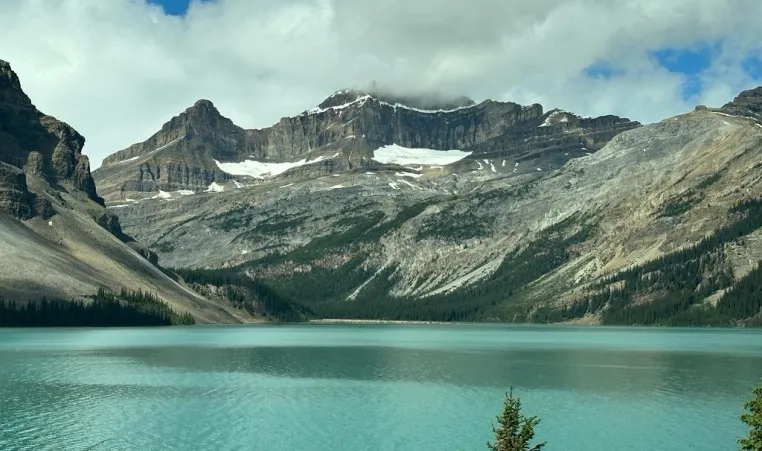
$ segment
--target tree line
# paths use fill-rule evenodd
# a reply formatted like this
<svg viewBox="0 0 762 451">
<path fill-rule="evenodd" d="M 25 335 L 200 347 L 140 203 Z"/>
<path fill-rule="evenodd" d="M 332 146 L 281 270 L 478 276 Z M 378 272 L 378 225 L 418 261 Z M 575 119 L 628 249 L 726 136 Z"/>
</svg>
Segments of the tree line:
<svg viewBox="0 0 762 451">
<path fill-rule="evenodd" d="M 119 327 L 152 326 L 187 325 L 195 324 L 194 318 L 188 312 L 178 314 L 153 294 L 141 290 L 133 291 L 124 288 L 117 294 L 103 288 L 99 288 L 96 294 L 85 300 L 66 300 L 42 298 L 38 301 L 20 302 L 0 297 L 0 327 Z"/>
</svg>

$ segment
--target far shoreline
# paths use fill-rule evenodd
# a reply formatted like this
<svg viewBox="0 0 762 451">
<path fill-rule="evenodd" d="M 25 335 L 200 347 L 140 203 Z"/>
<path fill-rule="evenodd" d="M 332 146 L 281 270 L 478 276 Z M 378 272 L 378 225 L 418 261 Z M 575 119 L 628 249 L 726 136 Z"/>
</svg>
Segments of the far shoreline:
<svg viewBox="0 0 762 451">
<path fill-rule="evenodd" d="M 383 324 L 404 325 L 453 325 L 476 324 L 489 324 L 487 323 L 450 322 L 432 321 L 393 320 L 371 319 L 313 319 L 306 322 L 308 324 L 315 324 L 338 325 L 344 324 L 357 325 L 379 325 Z"/>
</svg>

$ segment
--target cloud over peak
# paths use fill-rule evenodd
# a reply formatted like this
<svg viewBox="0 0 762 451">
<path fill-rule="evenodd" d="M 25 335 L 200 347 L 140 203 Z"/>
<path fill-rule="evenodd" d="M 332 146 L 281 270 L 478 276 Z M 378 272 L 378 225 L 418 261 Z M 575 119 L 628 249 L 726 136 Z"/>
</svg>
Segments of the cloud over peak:
<svg viewBox="0 0 762 451">
<path fill-rule="evenodd" d="M 167 16 L 161 7 L 138 0 L 27 0 L 23 2 L 0 2 L 0 57 L 11 62 L 27 92 L 40 109 L 70 123 L 88 138 L 86 150 L 96 164 L 111 152 L 146 138 L 170 118 L 202 98 L 212 99 L 222 113 L 244 127 L 263 127 L 316 105 L 338 88 L 367 85 L 372 79 L 401 93 L 434 92 L 467 96 L 477 101 L 488 98 L 558 107 L 586 115 L 617 114 L 648 123 L 686 110 L 696 103 L 722 105 L 742 89 L 762 83 L 759 62 L 762 55 L 762 31 L 756 18 L 762 17 L 762 3 L 748 0 L 632 0 L 614 3 L 608 0 L 566 0 L 442 2 L 438 0 L 222 0 L 192 3 L 185 16 Z M 681 55 L 690 51 L 698 55 L 689 64 Z"/>
</svg>

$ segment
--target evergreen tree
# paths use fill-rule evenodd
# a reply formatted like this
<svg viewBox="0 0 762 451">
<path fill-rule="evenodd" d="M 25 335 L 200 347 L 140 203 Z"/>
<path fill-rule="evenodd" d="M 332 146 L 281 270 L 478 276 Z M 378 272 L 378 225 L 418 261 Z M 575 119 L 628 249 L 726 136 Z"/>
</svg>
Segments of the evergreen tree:
<svg viewBox="0 0 762 451">
<path fill-rule="evenodd" d="M 742 451 L 762 451 L 762 385 L 754 390 L 754 399 L 746 403 L 745 407 L 748 412 L 742 415 L 741 420 L 750 428 L 749 437 L 739 440 Z"/>
<path fill-rule="evenodd" d="M 493 432 L 495 435 L 495 444 L 488 443 L 488 448 L 492 451 L 541 451 L 546 443 L 542 442 L 530 448 L 530 443 L 534 438 L 535 433 L 534 428 L 542 421 L 537 417 L 526 417 L 521 412 L 521 401 L 513 396 L 513 389 L 511 388 L 505 399 L 502 414 L 497 416 L 498 427 L 493 426 Z"/>
</svg>

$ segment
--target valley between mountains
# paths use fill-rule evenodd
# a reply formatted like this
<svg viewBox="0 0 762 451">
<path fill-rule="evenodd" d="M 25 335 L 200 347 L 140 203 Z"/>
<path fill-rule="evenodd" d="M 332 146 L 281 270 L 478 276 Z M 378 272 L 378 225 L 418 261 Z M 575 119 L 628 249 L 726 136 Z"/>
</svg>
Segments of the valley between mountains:
<svg viewBox="0 0 762 451">
<path fill-rule="evenodd" d="M 66 125 L 35 110 L 6 62 L 0 73 L 0 231 L 3 260 L 0 267 L 0 295 L 30 301 L 43 292 L 48 298 L 89 299 L 96 291 L 130 289 L 152 293 L 177 314 L 189 314 L 198 322 L 296 321 L 323 318 L 442 321 L 554 322 L 605 324 L 756 326 L 762 322 L 762 88 L 746 91 L 719 108 L 702 107 L 648 126 L 615 115 L 589 118 L 560 110 L 507 102 L 401 97 L 371 90 L 340 89 L 317 106 L 261 130 L 239 128 L 208 100 L 200 100 L 173 118 L 145 141 L 111 154 L 91 176 L 82 137 Z"/>
</svg>

